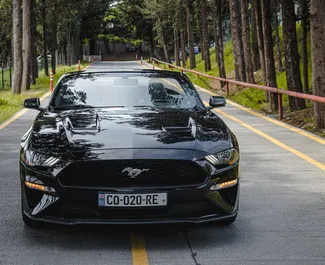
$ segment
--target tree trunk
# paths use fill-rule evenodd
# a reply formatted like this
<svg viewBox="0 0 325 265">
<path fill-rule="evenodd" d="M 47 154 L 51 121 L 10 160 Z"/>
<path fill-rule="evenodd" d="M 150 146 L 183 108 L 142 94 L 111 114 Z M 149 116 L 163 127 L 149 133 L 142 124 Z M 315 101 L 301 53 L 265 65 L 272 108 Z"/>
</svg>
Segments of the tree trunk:
<svg viewBox="0 0 325 265">
<path fill-rule="evenodd" d="M 230 10 L 231 35 L 232 35 L 233 48 L 235 67 L 235 71 L 236 79 L 240 81 L 246 81 L 245 61 L 244 60 L 243 45 L 242 41 L 241 26 L 240 24 L 241 18 L 239 11 L 239 5 L 238 0 L 229 0 Z"/>
<path fill-rule="evenodd" d="M 56 60 L 56 53 L 57 52 L 53 51 L 51 53 L 51 67 L 53 71 L 53 74 L 56 74 L 56 63 L 57 65 Z"/>
<path fill-rule="evenodd" d="M 302 48 L 303 68 L 303 76 L 304 84 L 303 89 L 304 87 L 304 93 L 310 94 L 309 93 L 309 85 L 308 66 L 308 52 L 307 48 L 308 38 L 308 31 L 310 26 L 308 16 L 309 11 L 308 8 L 308 0 L 303 0 L 302 7 L 302 17 L 303 15 L 302 24 L 303 35 L 302 44 Z"/>
<path fill-rule="evenodd" d="M 153 31 L 152 26 L 150 26 L 149 33 L 150 50 L 150 56 L 152 57 L 156 57 L 156 52 L 154 40 Z"/>
<path fill-rule="evenodd" d="M 288 90 L 299 92 L 303 93 L 302 83 L 301 79 L 300 68 L 300 57 L 298 51 L 297 39 L 296 28 L 296 17 L 294 7 L 294 0 L 282 0 L 283 18 L 284 49 L 287 81 Z M 306 108 L 305 100 L 297 98 L 289 97 L 289 102 L 290 110 L 293 111 L 298 108 L 299 109 Z"/>
<path fill-rule="evenodd" d="M 255 7 L 252 7 L 251 14 L 251 32 L 252 38 L 251 36 L 252 42 L 252 58 L 253 70 L 254 72 L 259 70 L 260 68 L 261 70 L 261 65 L 260 58 L 258 42 L 257 26 L 256 17 L 256 12 L 254 8 Z M 251 1 L 253 2 L 255 0 Z"/>
<path fill-rule="evenodd" d="M 73 42 L 74 40 L 73 53 L 73 59 L 72 64 L 77 64 L 77 63 L 80 58 L 80 52 L 81 48 L 80 43 L 80 31 L 78 28 L 76 31 L 75 29 L 74 35 Z M 99 55 L 101 55 L 101 51 L 99 48 Z"/>
<path fill-rule="evenodd" d="M 58 48 L 57 41 L 57 22 L 54 20 L 51 25 L 51 36 L 52 44 L 50 45 L 51 57 L 51 67 L 53 71 L 53 74 L 56 74 L 56 64 L 57 66 L 56 57 L 56 52 Z"/>
<path fill-rule="evenodd" d="M 271 0 L 261 0 L 262 18 L 263 29 L 264 51 L 265 59 L 266 81 L 266 85 L 272 87 L 277 87 L 276 73 L 275 68 L 273 48 L 272 28 L 271 21 Z M 271 93 L 270 97 L 271 109 L 278 110 L 278 99 L 276 93 Z"/>
<path fill-rule="evenodd" d="M 192 69 L 196 67 L 196 63 L 194 51 L 194 46 L 193 27 L 193 20 L 192 11 L 191 0 L 186 0 L 186 20 L 187 28 L 188 44 L 189 54 L 190 64 L 190 68 Z"/>
<path fill-rule="evenodd" d="M 23 48 L 22 52 L 23 60 L 23 67 L 22 80 L 21 91 L 25 91 L 30 89 L 30 73 L 31 47 L 31 20 L 30 22 L 31 16 L 31 0 L 23 0 Z"/>
<path fill-rule="evenodd" d="M 72 61 L 73 61 L 72 57 L 73 53 L 73 34 L 71 28 L 69 28 L 67 34 L 67 63 L 70 67 L 72 65 Z M 115 51 L 114 46 L 114 42 L 113 45 L 113 52 Z M 95 49 L 92 54 L 96 54 L 96 53 Z M 94 47 L 96 46 L 94 43 Z"/>
<path fill-rule="evenodd" d="M 311 0 L 310 12 L 311 20 L 311 31 L 312 53 L 313 81 L 313 91 L 314 95 L 319 96 L 325 97 L 325 39 L 325 26 L 324 22 L 325 12 L 324 0 Z M 314 105 L 316 128 L 320 129 L 325 129 L 325 104 L 315 102 Z"/>
<path fill-rule="evenodd" d="M 45 4 L 45 0 L 43 0 L 42 5 L 42 14 L 43 32 L 43 49 L 44 65 L 45 75 L 48 76 L 49 76 L 48 64 L 47 51 L 47 40 L 46 23 L 46 15 Z"/>
<path fill-rule="evenodd" d="M 32 4 L 31 18 L 31 37 L 30 48 L 31 52 L 30 67 L 30 76 L 31 84 L 36 84 L 36 80 L 38 71 L 37 52 L 36 39 L 36 14 L 34 5 Z M 34 3 L 33 1 L 31 2 Z"/>
<path fill-rule="evenodd" d="M 243 42 L 244 54 L 246 70 L 246 78 L 247 82 L 251 83 L 255 83 L 254 75 L 253 70 L 252 56 L 251 49 L 251 41 L 249 20 L 248 13 L 248 0 L 242 0 L 241 4 L 242 24 L 242 36 Z"/>
<path fill-rule="evenodd" d="M 166 38 L 166 35 L 163 29 L 161 27 L 160 31 L 161 29 L 161 41 L 163 48 L 165 59 L 165 60 L 167 63 L 171 63 L 169 54 L 168 49 Z"/>
<path fill-rule="evenodd" d="M 261 0 L 252 0 L 252 7 L 254 14 L 255 12 L 256 21 L 257 37 L 259 53 L 260 63 L 263 76 L 263 82 L 266 86 L 267 82 L 266 75 L 265 61 L 264 50 L 263 28 L 262 20 L 261 7 Z M 268 93 L 266 93 L 266 98 L 269 102 Z"/>
<path fill-rule="evenodd" d="M 196 25 L 198 29 L 199 37 L 198 48 L 199 46 L 199 51 L 201 55 L 201 59 L 203 62 L 204 58 L 204 54 L 203 49 L 204 51 L 203 44 L 202 28 L 201 19 L 202 16 L 201 11 L 201 2 L 202 1 L 198 0 L 196 2 L 195 0 L 196 6 L 195 5 L 196 15 Z"/>
<path fill-rule="evenodd" d="M 205 71 L 207 72 L 211 70 L 211 64 L 209 46 L 209 36 L 207 18 L 207 12 L 206 7 L 207 9 L 207 4 L 206 0 L 201 0 L 201 12 L 202 16 L 201 20 L 202 24 L 202 33 L 203 41 L 202 41 L 204 48 L 204 53 Z"/>
<path fill-rule="evenodd" d="M 223 20 L 223 5 L 222 0 L 215 0 L 215 4 L 216 10 L 215 14 L 216 14 L 215 36 L 215 44 L 216 56 L 216 60 L 218 64 L 219 76 L 223 78 L 226 78 L 226 73 L 224 59 L 223 37 L 223 24 L 222 26 Z M 221 81 L 221 86 L 224 87 L 226 83 L 222 82 Z"/>
<path fill-rule="evenodd" d="M 183 29 L 181 32 L 181 52 L 182 65 L 185 69 L 186 65 L 187 58 L 186 55 L 186 51 L 185 47 L 186 39 L 185 32 Z"/>
<path fill-rule="evenodd" d="M 67 52 L 68 54 L 67 48 L 68 50 L 67 46 L 67 42 L 65 42 L 63 48 L 63 64 L 66 65 L 68 64 L 68 56 Z"/>
<path fill-rule="evenodd" d="M 281 44 L 279 30 L 279 24 L 278 13 L 280 8 L 280 4 L 279 6 L 277 2 L 277 6 L 278 5 L 275 12 L 274 22 L 275 24 L 275 29 L 276 47 L 276 54 L 278 69 L 279 72 L 282 72 L 283 70 L 281 47 Z"/>
<path fill-rule="evenodd" d="M 176 66 L 180 66 L 180 59 L 179 55 L 180 55 L 179 43 L 179 39 L 178 30 L 176 29 L 174 29 L 174 54 Z"/>
<path fill-rule="evenodd" d="M 186 65 L 186 60 L 187 60 L 185 44 L 186 42 L 186 31 L 187 23 L 186 12 L 183 7 L 184 7 L 184 0 L 181 0 L 180 3 L 180 14 L 179 12 L 180 20 L 179 18 L 181 26 L 180 27 L 180 38 L 181 56 L 182 65 L 185 69 Z"/>
<path fill-rule="evenodd" d="M 21 14 L 21 0 L 13 0 L 12 5 L 13 3 L 13 60 L 14 72 L 12 82 L 12 93 L 17 94 L 21 93 L 22 73 L 22 27 Z"/>
</svg>

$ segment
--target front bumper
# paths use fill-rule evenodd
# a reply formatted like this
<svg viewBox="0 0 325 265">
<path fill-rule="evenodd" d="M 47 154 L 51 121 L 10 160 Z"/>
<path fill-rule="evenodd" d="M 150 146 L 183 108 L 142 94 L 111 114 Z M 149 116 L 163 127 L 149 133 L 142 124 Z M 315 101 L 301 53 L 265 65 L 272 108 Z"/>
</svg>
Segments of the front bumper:
<svg viewBox="0 0 325 265">
<path fill-rule="evenodd" d="M 108 189 L 67 187 L 62 186 L 58 183 L 53 182 L 44 184 L 55 187 L 56 193 L 52 194 L 40 191 L 30 189 L 24 185 L 25 174 L 21 174 L 22 186 L 22 201 L 24 214 L 31 219 L 44 222 L 67 225 L 90 224 L 139 224 L 162 223 L 202 223 L 221 220 L 234 217 L 238 211 L 240 182 L 238 177 L 239 164 L 229 170 L 220 172 L 216 179 L 238 179 L 238 183 L 232 187 L 217 191 L 210 190 L 216 181 L 210 179 L 205 183 L 199 186 L 193 187 L 172 187 L 138 188 L 134 189 L 128 188 L 112 188 Z M 132 208 L 110 208 L 98 206 L 98 192 L 117 193 L 145 193 L 166 192 L 168 197 L 168 206 L 164 207 Z"/>
<path fill-rule="evenodd" d="M 56 224 L 72 226 L 74 225 L 91 224 L 95 225 L 96 224 L 101 225 L 110 224 L 114 225 L 129 224 L 162 224 L 189 223 L 196 224 L 212 222 L 217 221 L 221 221 L 233 217 L 237 215 L 238 209 L 231 214 L 227 215 L 221 215 L 213 214 L 205 216 L 197 217 L 171 218 L 173 217 L 167 218 L 151 218 L 143 219 L 145 218 L 123 219 L 89 219 L 85 218 L 79 219 L 80 218 L 71 219 L 57 218 L 48 216 L 44 217 L 36 217 L 29 214 L 28 212 L 24 211 L 24 214 L 28 216 L 30 219 L 47 223 L 51 223 Z"/>
</svg>

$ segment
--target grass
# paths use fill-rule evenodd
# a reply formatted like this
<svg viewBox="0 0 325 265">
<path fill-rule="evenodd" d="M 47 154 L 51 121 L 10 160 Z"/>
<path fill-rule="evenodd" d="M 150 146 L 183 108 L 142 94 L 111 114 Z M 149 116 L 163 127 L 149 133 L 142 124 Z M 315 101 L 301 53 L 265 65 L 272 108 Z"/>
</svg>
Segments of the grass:
<svg viewBox="0 0 325 265">
<path fill-rule="evenodd" d="M 40 72 L 35 85 L 32 85 L 30 90 L 22 93 L 18 95 L 12 94 L 10 87 L 9 76 L 9 70 L 5 70 L 4 73 L 5 80 L 4 84 L 6 89 L 2 90 L 1 77 L 0 80 L 0 123 L 1 123 L 9 118 L 13 115 L 18 111 L 23 108 L 23 102 L 25 98 L 32 97 L 40 97 L 48 91 L 49 91 L 49 87 L 50 83 L 49 77 L 45 75 L 44 71 Z M 74 65 L 72 66 L 61 66 L 57 67 L 56 72 L 54 76 L 54 85 L 62 75 L 67 72 L 78 71 L 78 65 Z M 83 69 L 89 63 L 84 61 L 81 64 Z"/>
<path fill-rule="evenodd" d="M 225 65 L 227 74 L 228 73 L 230 73 L 234 71 L 233 55 L 232 50 L 232 42 L 227 42 L 224 47 Z M 189 73 L 187 74 L 191 81 L 197 85 L 207 89 L 211 89 L 215 86 L 211 83 L 211 79 L 210 79 L 203 77 L 199 77 L 196 75 Z M 219 71 L 218 66 L 216 60 L 216 53 L 214 48 L 213 47 L 210 51 L 211 66 L 212 70 L 207 72 L 209 74 L 215 76 L 219 76 Z M 201 72 L 205 72 L 205 69 L 204 62 L 201 57 L 201 54 L 197 54 L 196 57 L 196 66 L 195 70 Z M 187 64 L 187 68 L 189 68 L 189 61 Z"/>
</svg>

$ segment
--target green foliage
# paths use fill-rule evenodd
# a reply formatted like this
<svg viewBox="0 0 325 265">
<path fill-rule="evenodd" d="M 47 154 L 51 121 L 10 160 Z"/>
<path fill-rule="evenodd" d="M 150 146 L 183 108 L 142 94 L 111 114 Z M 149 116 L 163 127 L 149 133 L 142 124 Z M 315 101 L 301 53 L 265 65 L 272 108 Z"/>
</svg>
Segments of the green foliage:
<svg viewBox="0 0 325 265">
<path fill-rule="evenodd" d="M 116 20 L 117 17 L 114 15 L 109 15 L 104 18 L 104 22 L 111 22 L 115 20 Z"/>
<path fill-rule="evenodd" d="M 0 123 L 4 121 L 13 115 L 23 107 L 22 105 L 25 98 L 32 97 L 40 97 L 49 90 L 49 77 L 45 76 L 44 72 L 40 72 L 37 81 L 36 85 L 32 85 L 30 91 L 27 91 L 21 94 L 17 95 L 12 94 L 8 81 L 5 90 L 0 90 Z M 54 83 L 56 83 L 63 74 L 67 72 L 72 72 L 78 70 L 78 65 L 74 65 L 70 67 L 66 66 L 59 66 L 57 69 L 56 75 L 54 75 Z M 83 68 L 88 65 L 88 61 L 82 61 L 81 64 Z M 10 78 L 9 77 L 8 71 L 6 71 L 6 77 Z"/>
<path fill-rule="evenodd" d="M 240 104 L 253 109 L 257 110 L 261 110 L 262 105 L 264 107 L 266 103 L 265 102 L 265 95 L 264 91 L 255 89 L 253 88 L 249 88 L 242 91 L 238 92 L 234 95 L 230 96 L 230 99 Z"/>
<path fill-rule="evenodd" d="M 0 63 L 2 62 L 6 63 L 9 56 L 10 58 L 11 44 L 12 21 L 11 15 L 12 11 L 12 9 L 11 0 L 0 0 Z"/>
<path fill-rule="evenodd" d="M 227 73 L 231 73 L 234 69 L 233 59 L 232 46 L 232 42 L 230 41 L 225 44 L 224 49 L 225 61 L 226 71 Z M 211 89 L 213 86 L 211 82 L 211 79 L 203 77 L 199 77 L 190 73 L 186 74 L 189 76 L 194 83 L 204 88 Z M 216 55 L 215 48 L 211 48 L 210 50 L 210 54 L 211 64 L 212 70 L 208 72 L 207 73 L 214 76 L 219 76 L 219 72 L 218 67 L 216 60 Z M 194 69 L 200 72 L 204 72 L 205 71 L 204 62 L 202 59 L 201 54 L 197 54 L 196 57 L 197 67 Z M 187 62 L 187 68 L 189 68 L 189 62 Z"/>
</svg>

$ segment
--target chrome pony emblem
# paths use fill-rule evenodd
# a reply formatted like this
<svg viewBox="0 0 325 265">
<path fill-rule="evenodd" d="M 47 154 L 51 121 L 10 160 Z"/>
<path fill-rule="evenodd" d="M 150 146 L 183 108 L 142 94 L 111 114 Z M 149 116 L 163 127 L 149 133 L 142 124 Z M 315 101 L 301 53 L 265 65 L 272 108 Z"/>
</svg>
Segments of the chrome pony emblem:
<svg viewBox="0 0 325 265">
<path fill-rule="evenodd" d="M 135 177 L 137 176 L 144 172 L 149 171 L 149 169 L 134 169 L 130 167 L 126 167 L 128 168 L 124 168 L 122 172 L 122 173 L 127 172 L 128 172 L 128 177 L 129 175 L 131 179 L 137 178 Z"/>
</svg>

